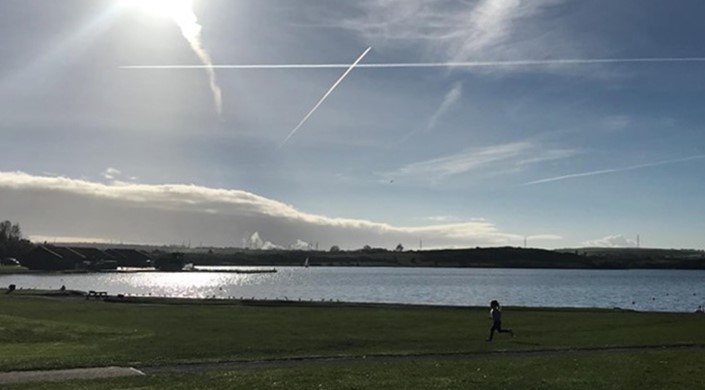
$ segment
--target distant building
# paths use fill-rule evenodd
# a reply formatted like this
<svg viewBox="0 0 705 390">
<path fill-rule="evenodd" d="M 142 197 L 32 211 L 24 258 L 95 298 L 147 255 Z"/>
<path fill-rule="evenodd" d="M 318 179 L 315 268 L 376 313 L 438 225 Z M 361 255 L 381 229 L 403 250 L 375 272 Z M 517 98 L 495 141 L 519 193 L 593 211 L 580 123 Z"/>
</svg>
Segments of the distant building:
<svg viewBox="0 0 705 390">
<path fill-rule="evenodd" d="M 140 251 L 129 249 L 109 249 L 104 251 L 96 248 L 84 247 L 69 247 L 46 245 L 39 245 L 19 261 L 22 265 L 33 270 L 59 271 L 66 270 L 91 270 L 95 271 L 115 269 L 119 266 L 128 267 L 151 267 L 151 261 L 148 255 Z"/>
<path fill-rule="evenodd" d="M 183 270 L 185 265 L 184 254 L 176 252 L 169 254 L 164 254 L 157 258 L 154 264 L 156 268 L 160 271 L 179 271 Z"/>
<path fill-rule="evenodd" d="M 108 249 L 104 251 L 111 256 L 117 261 L 117 265 L 121 267 L 152 267 L 152 262 L 151 257 L 147 254 L 143 252 L 133 249 Z"/>
<path fill-rule="evenodd" d="M 90 263 L 90 268 L 94 270 L 106 270 L 115 269 L 118 267 L 118 263 L 117 259 L 113 256 L 101 250 L 96 248 L 84 247 L 70 247 L 70 249 L 84 256 Z"/>
<path fill-rule="evenodd" d="M 33 270 L 46 270 L 53 271 L 83 269 L 89 265 L 88 260 L 81 254 L 65 247 L 41 246 L 37 246 L 28 254 L 23 257 L 19 262 L 24 266 Z"/>
</svg>

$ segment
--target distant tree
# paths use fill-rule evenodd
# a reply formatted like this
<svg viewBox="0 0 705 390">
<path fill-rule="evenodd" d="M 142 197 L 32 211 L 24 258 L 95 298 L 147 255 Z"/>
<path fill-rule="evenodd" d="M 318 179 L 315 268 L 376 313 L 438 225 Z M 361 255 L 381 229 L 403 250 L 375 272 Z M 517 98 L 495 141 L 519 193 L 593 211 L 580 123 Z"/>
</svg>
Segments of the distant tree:
<svg viewBox="0 0 705 390">
<path fill-rule="evenodd" d="M 9 220 L 5 220 L 7 221 L 0 222 L 0 244 L 4 244 L 5 243 L 9 240 L 12 229 L 12 224 Z"/>
<path fill-rule="evenodd" d="M 7 220 L 0 223 L 0 258 L 9 257 L 20 257 L 30 251 L 33 246 L 30 241 L 23 238 L 21 229 L 18 223 L 13 224 L 11 221 Z"/>
<path fill-rule="evenodd" d="M 403 252 L 404 250 L 404 248 L 402 244 L 400 243 L 396 246 L 395 251 L 398 252 Z"/>
<path fill-rule="evenodd" d="M 338 245 L 334 245 L 330 248 L 329 252 L 338 252 L 340 251 L 340 247 Z"/>
<path fill-rule="evenodd" d="M 367 252 L 368 252 L 372 251 L 372 247 L 369 245 L 365 245 L 364 247 L 363 245 L 362 251 Z"/>
</svg>

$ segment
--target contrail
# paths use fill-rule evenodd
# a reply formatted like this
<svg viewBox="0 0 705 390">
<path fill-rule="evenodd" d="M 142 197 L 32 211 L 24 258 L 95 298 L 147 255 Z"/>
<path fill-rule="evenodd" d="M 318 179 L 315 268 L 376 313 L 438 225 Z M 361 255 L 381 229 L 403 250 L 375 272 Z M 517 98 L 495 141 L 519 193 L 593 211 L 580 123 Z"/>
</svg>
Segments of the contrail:
<svg viewBox="0 0 705 390">
<path fill-rule="evenodd" d="M 209 54 L 205 49 L 202 44 L 201 36 L 202 26 L 198 23 L 198 19 L 194 11 L 192 0 L 178 0 L 180 1 L 171 12 L 171 17 L 181 30 L 182 34 L 203 64 L 200 68 L 205 69 L 209 79 L 209 86 L 211 90 L 216 110 L 220 116 L 222 113 L 222 92 L 217 83 L 216 77 L 212 60 Z"/>
<path fill-rule="evenodd" d="M 700 63 L 705 62 L 705 57 L 646 57 L 642 58 L 609 58 L 587 59 L 564 59 L 530 60 L 490 61 L 448 62 L 417 62 L 395 63 L 374 63 L 358 64 L 356 68 L 451 68 L 455 67 L 463 68 L 500 67 L 535 66 L 560 65 L 587 65 L 610 64 L 645 63 Z M 140 70 L 181 69 L 232 69 L 249 70 L 284 69 L 324 69 L 347 68 L 351 65 L 331 63 L 333 64 L 258 64 L 242 65 L 238 64 L 230 65 L 137 65 L 120 66 L 121 69 Z"/>
<path fill-rule="evenodd" d="M 600 170 L 564 175 L 550 178 L 542 179 L 524 183 L 524 185 L 533 185 L 570 179 L 591 176 L 615 173 L 641 169 L 684 162 L 701 159 L 705 159 L 705 155 L 697 155 L 673 160 L 668 160 L 644 164 L 626 167 Z"/>
<path fill-rule="evenodd" d="M 284 145 L 307 121 L 319 107 L 337 87 L 358 64 L 368 54 L 372 47 L 368 47 L 357 59 L 352 65 L 348 65 L 348 68 L 342 75 L 333 85 L 322 97 L 312 109 L 299 123 L 280 144 L 280 147 Z"/>
</svg>

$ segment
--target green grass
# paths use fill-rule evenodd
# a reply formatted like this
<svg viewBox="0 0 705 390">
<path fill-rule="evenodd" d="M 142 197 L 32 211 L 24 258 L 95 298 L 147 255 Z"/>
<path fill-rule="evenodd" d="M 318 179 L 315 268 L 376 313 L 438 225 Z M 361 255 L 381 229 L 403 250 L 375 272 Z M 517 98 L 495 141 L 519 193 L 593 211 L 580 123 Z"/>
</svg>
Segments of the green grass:
<svg viewBox="0 0 705 390">
<path fill-rule="evenodd" d="M 484 342 L 489 325 L 486 308 L 449 308 L 393 307 L 350 305 L 276 305 L 258 306 L 227 304 L 133 304 L 87 301 L 81 298 L 52 298 L 13 294 L 0 294 L 0 370 L 124 365 L 145 366 L 192 362 L 207 362 L 312 356 L 470 352 L 497 350 L 524 350 L 653 345 L 705 344 L 705 317 L 692 314 L 650 313 L 598 310 L 542 310 L 505 308 L 504 324 L 518 332 L 514 339 L 499 334 L 493 343 Z"/>
<path fill-rule="evenodd" d="M 17 266 L 6 266 L 0 265 L 0 275 L 9 274 L 17 274 L 30 273 L 30 270 L 25 267 Z"/>
<path fill-rule="evenodd" d="M 107 389 L 279 389 L 295 390 L 300 389 L 467 389 L 475 388 L 494 389 L 694 389 L 705 387 L 705 354 L 700 350 L 685 350 L 633 353 L 597 353 L 585 355 L 538 356 L 534 357 L 498 357 L 456 360 L 387 362 L 342 364 L 332 363 L 284 368 L 263 368 L 232 371 L 213 371 L 198 373 L 69 382 L 10 386 L 7 390 L 32 389 L 80 390 Z"/>
</svg>

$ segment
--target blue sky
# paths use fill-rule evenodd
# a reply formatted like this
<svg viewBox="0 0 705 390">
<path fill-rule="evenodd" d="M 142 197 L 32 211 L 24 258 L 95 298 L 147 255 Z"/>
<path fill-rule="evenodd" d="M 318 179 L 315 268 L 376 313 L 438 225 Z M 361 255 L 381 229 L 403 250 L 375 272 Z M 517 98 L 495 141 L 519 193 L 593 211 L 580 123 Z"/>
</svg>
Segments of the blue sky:
<svg viewBox="0 0 705 390">
<path fill-rule="evenodd" d="M 639 233 L 643 247 L 704 248 L 705 111 L 700 108 L 705 89 L 705 27 L 698 16 L 705 10 L 703 2 L 522 0 L 433 1 L 409 0 L 194 0 L 192 11 L 202 29 L 199 42 L 215 65 L 351 64 L 369 47 L 373 48 L 360 64 L 485 62 L 479 67 L 393 68 L 360 67 L 353 70 L 289 140 L 284 139 L 346 70 L 342 68 L 304 69 L 215 69 L 215 81 L 222 92 L 222 113 L 217 111 L 205 69 L 124 69 L 128 66 L 203 64 L 162 1 L 150 0 L 151 11 L 128 0 L 1 0 L 0 30 L 3 53 L 0 65 L 0 217 L 18 220 L 33 239 L 78 239 L 158 243 L 198 242 L 207 245 L 239 245 L 254 233 L 280 247 L 301 241 L 352 248 L 374 246 L 438 247 L 524 245 L 549 248 L 594 245 L 631 246 Z M 552 63 L 562 60 L 624 59 L 639 62 Z M 507 61 L 545 61 L 534 65 L 501 65 Z"/>
</svg>

